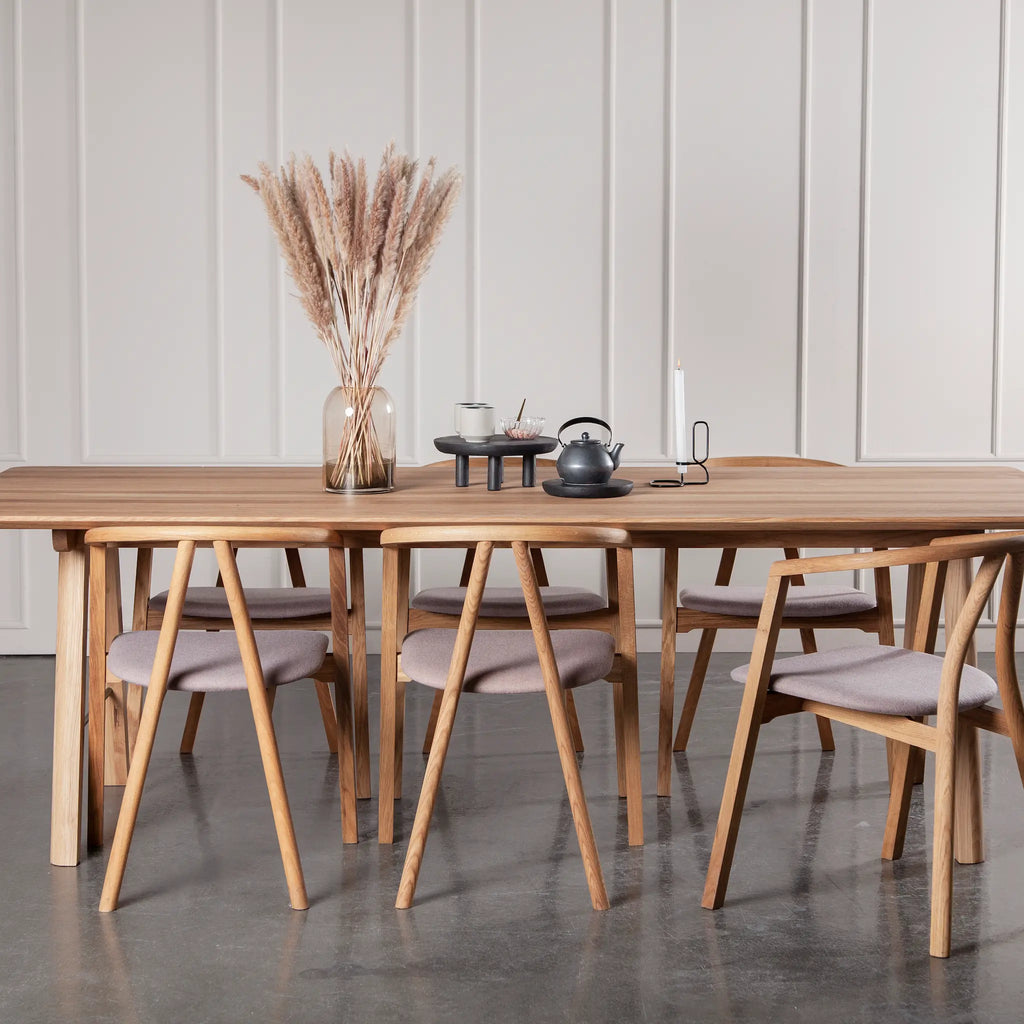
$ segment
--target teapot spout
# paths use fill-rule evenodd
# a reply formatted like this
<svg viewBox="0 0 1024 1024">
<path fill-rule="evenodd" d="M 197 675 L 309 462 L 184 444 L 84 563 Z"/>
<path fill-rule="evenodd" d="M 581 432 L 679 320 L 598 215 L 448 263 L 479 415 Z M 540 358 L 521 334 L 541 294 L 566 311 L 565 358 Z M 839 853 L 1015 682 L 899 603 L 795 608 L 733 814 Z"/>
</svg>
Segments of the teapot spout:
<svg viewBox="0 0 1024 1024">
<path fill-rule="evenodd" d="M 621 453 L 625 443 L 616 443 L 609 451 L 615 469 L 619 468 Z"/>
</svg>

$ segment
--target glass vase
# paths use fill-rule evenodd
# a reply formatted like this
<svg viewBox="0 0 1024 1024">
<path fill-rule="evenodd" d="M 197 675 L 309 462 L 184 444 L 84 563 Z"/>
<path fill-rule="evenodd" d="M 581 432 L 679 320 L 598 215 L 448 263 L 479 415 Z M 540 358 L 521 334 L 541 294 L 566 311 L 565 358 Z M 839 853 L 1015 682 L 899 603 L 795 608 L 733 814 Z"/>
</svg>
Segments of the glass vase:
<svg viewBox="0 0 1024 1024">
<path fill-rule="evenodd" d="M 337 386 L 328 395 L 323 407 L 324 471 L 324 490 L 337 493 L 377 493 L 391 491 L 394 485 L 395 444 L 395 408 L 391 395 L 381 387 L 363 387 Z"/>
</svg>

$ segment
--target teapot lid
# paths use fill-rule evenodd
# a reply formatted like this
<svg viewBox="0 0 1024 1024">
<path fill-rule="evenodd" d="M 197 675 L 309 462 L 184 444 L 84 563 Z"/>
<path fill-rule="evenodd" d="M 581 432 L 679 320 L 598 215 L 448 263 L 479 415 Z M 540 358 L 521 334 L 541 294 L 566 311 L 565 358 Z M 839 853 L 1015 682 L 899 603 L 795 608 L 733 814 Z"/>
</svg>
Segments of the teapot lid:
<svg viewBox="0 0 1024 1024">
<path fill-rule="evenodd" d="M 563 423 L 558 431 L 557 438 L 563 448 L 566 444 L 561 435 L 566 428 L 584 423 L 603 427 L 608 433 L 608 442 L 603 442 L 596 438 L 592 438 L 587 431 L 582 432 L 581 437 L 572 439 L 569 443 L 575 445 L 600 445 L 604 447 L 612 443 L 612 430 L 606 422 L 596 417 L 583 416 L 573 418 Z"/>
</svg>

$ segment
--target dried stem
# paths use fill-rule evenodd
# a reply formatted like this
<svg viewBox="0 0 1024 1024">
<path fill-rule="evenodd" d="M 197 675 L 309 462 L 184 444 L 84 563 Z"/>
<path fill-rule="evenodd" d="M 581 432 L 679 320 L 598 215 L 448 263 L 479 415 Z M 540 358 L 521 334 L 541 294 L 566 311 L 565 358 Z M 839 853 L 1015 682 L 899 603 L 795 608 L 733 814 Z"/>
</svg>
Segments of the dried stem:
<svg viewBox="0 0 1024 1024">
<path fill-rule="evenodd" d="M 417 185 L 415 161 L 396 152 L 393 142 L 385 149 L 371 193 L 364 160 L 330 153 L 327 182 L 308 155 L 298 162 L 294 156 L 276 173 L 262 163 L 257 176 L 241 176 L 261 197 L 305 313 L 333 359 L 341 385 L 361 390 L 348 420 L 330 483 L 339 488 L 347 477 L 355 487 L 371 486 L 386 469 L 371 417 L 372 392 L 389 351 L 407 320 L 419 286 L 461 189 L 461 175 L 452 167 L 434 181 L 434 159 L 429 161 Z"/>
</svg>

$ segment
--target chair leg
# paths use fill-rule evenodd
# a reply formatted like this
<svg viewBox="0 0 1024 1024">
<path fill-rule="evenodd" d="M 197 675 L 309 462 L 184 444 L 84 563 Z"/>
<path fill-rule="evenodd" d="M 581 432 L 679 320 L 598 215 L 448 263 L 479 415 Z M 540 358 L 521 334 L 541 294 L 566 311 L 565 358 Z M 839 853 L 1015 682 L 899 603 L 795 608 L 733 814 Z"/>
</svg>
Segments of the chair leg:
<svg viewBox="0 0 1024 1024">
<path fill-rule="evenodd" d="M 592 904 L 594 910 L 607 910 L 610 905 L 606 891 L 588 809 L 563 705 L 549 694 L 549 707 L 564 778 L 576 829 Z"/>
<path fill-rule="evenodd" d="M 627 805 L 628 839 L 629 844 L 635 846 L 643 844 L 642 790 L 640 760 L 640 732 L 637 681 L 634 674 L 632 679 L 615 685 L 615 689 L 620 690 L 622 709 L 621 741 Z"/>
<path fill-rule="evenodd" d="M 350 548 L 349 555 L 351 606 L 349 625 L 352 651 L 351 664 L 351 680 L 353 703 L 355 756 L 356 766 L 356 799 L 369 799 L 371 794 L 370 783 L 370 768 L 367 649 L 366 644 L 366 606 L 364 580 L 363 551 L 358 548 Z"/>
<path fill-rule="evenodd" d="M 436 730 L 436 726 L 443 696 L 443 691 L 436 691 L 432 703 L 422 749 L 423 755 L 430 755 L 434 735 Z"/>
<path fill-rule="evenodd" d="M 192 754 L 205 697 L 205 692 L 194 692 L 191 696 L 185 725 L 183 731 L 179 749 L 180 754 Z"/>
<path fill-rule="evenodd" d="M 119 897 L 144 785 L 149 765 L 162 702 L 162 694 L 151 693 L 145 704 L 116 827 L 102 890 L 99 908 L 101 912 L 111 912 L 117 909 Z"/>
<path fill-rule="evenodd" d="M 442 699 L 415 817 L 395 906 L 399 909 L 408 909 L 413 902 L 427 837 L 451 735 L 458 703 L 458 689 L 440 691 Z"/>
<path fill-rule="evenodd" d="M 834 752 L 835 746 L 831 723 L 828 719 L 817 715 L 816 719 L 820 745 L 823 752 Z M 813 632 L 810 628 L 800 630 L 803 654 L 817 653 L 817 647 Z"/>
<path fill-rule="evenodd" d="M 308 910 L 308 900 L 279 755 L 271 714 L 272 697 L 277 687 L 266 687 L 262 701 L 260 689 L 250 687 L 249 694 L 270 801 L 289 893 L 289 903 L 294 910 Z"/>
<path fill-rule="evenodd" d="M 572 736 L 575 751 L 578 755 L 584 753 L 584 743 L 580 727 L 575 703 L 572 691 L 566 691 L 566 711 L 569 728 Z"/>
<path fill-rule="evenodd" d="M 277 686 L 267 686 L 266 689 L 268 711 L 272 714 L 276 702 L 277 690 Z"/>
<path fill-rule="evenodd" d="M 716 629 L 704 629 L 702 633 L 684 701 L 678 727 L 673 744 L 673 752 L 686 751 L 689 737 L 717 633 Z"/>
<path fill-rule="evenodd" d="M 612 683 L 614 736 L 616 756 L 617 784 L 618 795 L 621 800 L 627 796 L 626 779 L 623 698 L 622 688 L 619 683 Z"/>
<path fill-rule="evenodd" d="M 335 662 L 335 694 L 336 716 L 333 720 L 337 741 L 343 843 L 358 843 L 357 794 L 357 773 L 353 735 L 352 693 L 350 683 L 344 671 L 344 663 Z"/>
<path fill-rule="evenodd" d="M 337 754 L 338 750 L 337 727 L 337 717 L 331 697 L 328 683 L 320 679 L 314 679 L 315 688 L 326 739 L 330 753 Z"/>
<path fill-rule="evenodd" d="M 395 720 L 395 743 L 394 766 L 395 777 L 394 784 L 394 799 L 401 799 L 404 761 L 404 731 L 406 704 L 406 684 L 403 678 L 399 678 L 396 685 Z"/>
<path fill-rule="evenodd" d="M 949 957 L 951 941 L 952 870 L 953 866 L 956 758 L 955 736 L 944 735 L 936 753 L 936 766 L 931 910 L 930 952 L 933 957 Z"/>
<path fill-rule="evenodd" d="M 891 746 L 892 754 L 889 802 L 882 849 L 882 860 L 897 860 L 902 858 L 917 758 L 913 755 L 919 750 L 907 744 L 892 741 Z"/>
<path fill-rule="evenodd" d="M 677 618 L 678 548 L 666 548 L 663 553 L 664 561 L 661 602 L 662 631 L 659 702 L 658 747 L 656 792 L 659 797 L 670 795 L 672 759 L 672 733 L 674 714 Z"/>
</svg>

